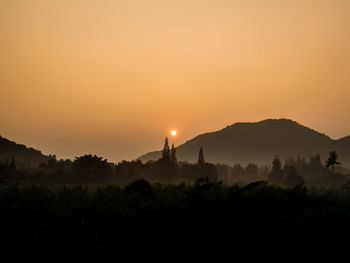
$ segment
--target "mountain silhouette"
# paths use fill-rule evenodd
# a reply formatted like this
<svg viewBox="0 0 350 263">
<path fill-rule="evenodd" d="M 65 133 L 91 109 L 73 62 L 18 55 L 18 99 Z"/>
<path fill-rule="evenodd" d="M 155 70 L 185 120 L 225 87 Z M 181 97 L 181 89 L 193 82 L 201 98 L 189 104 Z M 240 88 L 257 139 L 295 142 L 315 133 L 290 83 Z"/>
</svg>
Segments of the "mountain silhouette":
<svg viewBox="0 0 350 263">
<path fill-rule="evenodd" d="M 46 161 L 50 158 L 56 158 L 52 156 L 47 156 L 41 153 L 41 151 L 35 149 L 30 147 L 29 148 L 24 145 L 16 143 L 0 136 L 0 162 L 10 161 L 13 158 L 11 157 L 15 158 L 16 162 L 22 164 L 20 165 L 29 166 L 35 166 L 42 162 Z"/>
<path fill-rule="evenodd" d="M 176 148 L 177 156 L 179 160 L 193 162 L 197 161 L 199 148 L 203 147 L 207 162 L 232 164 L 237 163 L 245 164 L 252 162 L 259 164 L 268 164 L 277 155 L 282 159 L 288 156 L 299 156 L 307 158 L 316 154 L 320 154 L 323 161 L 328 157 L 330 151 L 338 151 L 339 161 L 348 166 L 350 165 L 350 136 L 337 140 L 332 139 L 326 135 L 304 126 L 292 120 L 286 119 L 268 119 L 259 122 L 249 123 L 236 123 L 221 130 L 202 134 L 190 140 Z M 141 156 L 137 158 L 144 162 L 151 160 L 155 160 L 161 157 L 161 151 L 154 151 Z"/>
</svg>

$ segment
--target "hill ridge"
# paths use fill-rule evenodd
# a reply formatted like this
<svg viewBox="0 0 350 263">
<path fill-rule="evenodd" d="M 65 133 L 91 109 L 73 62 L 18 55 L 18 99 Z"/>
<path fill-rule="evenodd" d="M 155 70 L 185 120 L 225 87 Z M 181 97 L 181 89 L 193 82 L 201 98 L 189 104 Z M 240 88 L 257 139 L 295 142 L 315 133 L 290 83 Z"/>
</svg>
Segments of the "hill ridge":
<svg viewBox="0 0 350 263">
<path fill-rule="evenodd" d="M 246 163 L 250 162 L 263 163 L 270 162 L 275 155 L 282 156 L 280 157 L 299 155 L 307 158 L 315 154 L 319 154 L 325 159 L 330 150 L 339 150 L 339 156 L 350 157 L 350 149 L 343 145 L 350 141 L 350 136 L 347 136 L 343 139 L 335 140 L 325 134 L 303 125 L 293 120 L 284 118 L 279 119 L 267 119 L 256 122 L 237 122 L 222 129 L 216 131 L 203 133 L 196 136 L 182 144 L 176 147 L 179 160 L 195 162 L 199 148 L 203 147 L 208 161 L 216 163 L 226 163 L 230 164 L 237 163 Z M 153 151 L 141 156 L 137 158 L 143 161 L 154 160 L 160 158 L 160 151 Z M 350 164 L 350 159 L 345 162 Z"/>
<path fill-rule="evenodd" d="M 54 157 L 55 156 L 50 156 L 44 155 L 41 151 L 36 149 L 32 147 L 27 147 L 27 146 L 23 144 L 19 144 L 4 137 L 3 138 L 0 134 L 0 161 L 4 161 L 9 160 L 13 157 L 15 158 L 16 162 L 21 164 L 23 166 L 35 166 L 42 162 Z"/>
</svg>

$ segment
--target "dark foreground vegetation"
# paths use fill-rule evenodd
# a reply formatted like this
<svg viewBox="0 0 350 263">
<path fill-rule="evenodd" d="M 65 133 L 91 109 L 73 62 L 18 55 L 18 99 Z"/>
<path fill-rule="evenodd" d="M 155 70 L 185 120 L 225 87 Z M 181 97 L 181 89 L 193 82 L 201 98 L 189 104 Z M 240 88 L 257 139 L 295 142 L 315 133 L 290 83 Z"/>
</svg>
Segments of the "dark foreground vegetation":
<svg viewBox="0 0 350 263">
<path fill-rule="evenodd" d="M 327 161 L 323 162 L 318 154 L 308 160 L 298 157 L 287 158 L 283 164 L 277 156 L 270 165 L 263 167 L 250 163 L 244 167 L 239 164 L 231 165 L 206 163 L 203 151 L 200 147 L 197 163 L 178 162 L 174 146 L 170 148 L 166 139 L 161 159 L 144 163 L 140 161 L 122 162 L 114 164 L 98 156 L 86 155 L 71 160 L 57 160 L 53 156 L 36 166 L 24 166 L 13 158 L 0 162 L 0 228 L 1 256 L 13 262 L 33 261 L 38 262 L 127 262 L 157 260 L 165 262 L 175 262 L 209 260 L 216 262 L 231 260 L 268 260 L 285 261 L 291 259 L 298 261 L 306 259 L 314 260 L 328 256 L 333 260 L 347 254 L 350 236 L 350 176 L 346 170 L 337 169 L 340 164 L 336 151 L 331 152 Z"/>
<path fill-rule="evenodd" d="M 162 260 L 166 262 L 182 262 L 186 260 L 212 260 L 218 262 L 229 259 L 236 260 L 241 259 L 272 260 L 316 258 L 322 256 L 330 256 L 335 257 L 346 253 L 349 244 L 350 230 L 350 188 L 312 189 L 300 186 L 293 188 L 278 188 L 262 182 L 253 183 L 244 187 L 230 186 L 201 179 L 194 184 L 163 185 L 159 184 L 151 184 L 144 180 L 138 180 L 125 187 L 111 186 L 95 189 L 79 187 L 11 186 L 0 188 L 0 231 L 2 258 L 10 257 L 12 262 L 20 261 L 71 262 L 114 262 L 140 260 Z"/>
</svg>

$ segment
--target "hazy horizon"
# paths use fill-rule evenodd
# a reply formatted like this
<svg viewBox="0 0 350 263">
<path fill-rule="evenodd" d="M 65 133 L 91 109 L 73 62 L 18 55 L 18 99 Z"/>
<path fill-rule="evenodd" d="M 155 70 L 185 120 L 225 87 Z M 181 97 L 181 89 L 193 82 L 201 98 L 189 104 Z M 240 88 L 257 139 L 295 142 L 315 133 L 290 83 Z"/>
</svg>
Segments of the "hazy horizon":
<svg viewBox="0 0 350 263">
<path fill-rule="evenodd" d="M 100 155 L 106 158 L 110 161 L 116 163 L 123 160 L 134 160 L 141 156 L 142 155 L 156 151 L 160 151 L 164 144 L 164 138 L 168 138 L 170 144 L 174 143 L 175 139 L 174 138 L 171 134 L 171 132 L 169 132 L 169 134 L 165 136 L 159 145 L 158 149 L 154 149 L 147 151 L 143 152 L 137 156 L 134 156 L 128 159 L 126 158 L 115 160 L 112 159 L 107 157 L 101 153 Z M 236 124 L 245 123 L 255 123 L 264 121 L 272 119 L 270 118 L 255 122 L 238 122 L 228 125 L 217 130 L 203 132 L 185 140 L 184 142 L 181 142 L 177 145 L 174 146 L 177 147 L 190 140 L 193 139 L 199 135 L 214 132 L 216 132 L 223 129 L 228 126 Z M 73 160 L 74 158 L 79 156 L 79 154 L 77 155 L 64 157 L 60 156 L 55 153 L 48 153 L 44 152 L 42 153 L 47 155 L 51 154 L 56 154 L 58 159 L 69 159 Z M 311 129 L 317 132 L 325 135 L 329 137 L 334 140 L 335 140 L 350 136 L 350 135 L 345 136 L 335 139 L 328 135 L 312 128 L 313 127 L 308 127 L 298 122 L 296 122 L 303 126 Z M 96 152 L 86 151 L 85 152 L 81 152 L 80 155 L 87 154 L 96 154 Z M 271 118 L 275 120 L 287 119 L 285 118 Z M 31 145 L 27 145 L 24 143 L 20 143 L 25 145 L 28 147 L 34 147 Z M 304 155 L 300 153 L 303 157 L 310 157 L 305 155 Z M 247 158 L 246 162 L 249 163 L 249 161 Z M 38 148 L 37 148 L 37 150 L 42 150 Z M 16 143 L 19 143 L 19 142 L 16 141 Z M 2 136 L 1 133 L 0 136 Z M 296 120 L 291 120 L 294 121 Z"/>
<path fill-rule="evenodd" d="M 161 149 L 165 136 L 177 146 L 200 134 L 218 130 L 237 122 L 254 122 L 272 118 L 288 118 L 337 140 L 350 134 L 350 73 L 350 1 L 336 0 L 283 1 L 269 0 L 227 1 L 193 1 L 150 1 L 132 0 L 128 1 L 94 0 L 84 1 L 0 0 L 0 57 L 2 62 L 0 66 L 0 136 L 36 148 L 47 154 L 56 154 L 58 158 L 72 158 L 87 153 L 99 154 L 111 161 L 130 160 L 150 151 Z M 179 133 L 173 138 L 168 133 L 175 128 Z"/>
</svg>

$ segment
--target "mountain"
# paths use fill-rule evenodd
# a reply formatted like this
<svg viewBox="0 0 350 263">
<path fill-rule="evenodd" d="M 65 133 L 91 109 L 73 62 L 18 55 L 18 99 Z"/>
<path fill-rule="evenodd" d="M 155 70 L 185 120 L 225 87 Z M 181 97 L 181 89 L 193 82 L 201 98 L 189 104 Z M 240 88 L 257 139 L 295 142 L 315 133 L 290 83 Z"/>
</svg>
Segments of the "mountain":
<svg viewBox="0 0 350 263">
<path fill-rule="evenodd" d="M 0 136 L 0 162 L 9 161 L 10 161 L 13 156 L 18 164 L 19 163 L 24 166 L 35 166 L 42 162 L 46 161 L 50 158 L 52 158 L 52 156 L 47 156 L 41 153 L 42 152 L 33 148 L 29 148 L 24 145 L 18 144 L 14 142 Z"/>
<path fill-rule="evenodd" d="M 339 157 L 340 162 L 341 162 L 349 167 L 350 167 L 350 136 L 346 136 L 346 137 L 336 140 L 335 141 L 335 149 L 337 149 Z"/>
<path fill-rule="evenodd" d="M 249 162 L 260 164 L 270 163 L 276 154 L 282 159 L 287 156 L 301 156 L 306 158 L 319 153 L 324 161 L 328 156 L 330 151 L 334 150 L 338 151 L 339 161 L 349 166 L 350 164 L 350 136 L 335 141 L 326 135 L 304 126 L 292 120 L 284 119 L 268 119 L 259 122 L 249 123 L 236 123 L 221 130 L 213 132 L 202 134 L 190 140 L 176 148 L 178 159 L 193 162 L 197 160 L 200 147 L 204 150 L 206 161 L 216 163 L 221 163 L 232 164 L 237 163 L 246 164 Z M 155 160 L 161 157 L 161 151 L 154 151 L 146 154 L 138 158 L 144 162 L 150 160 Z"/>
</svg>

